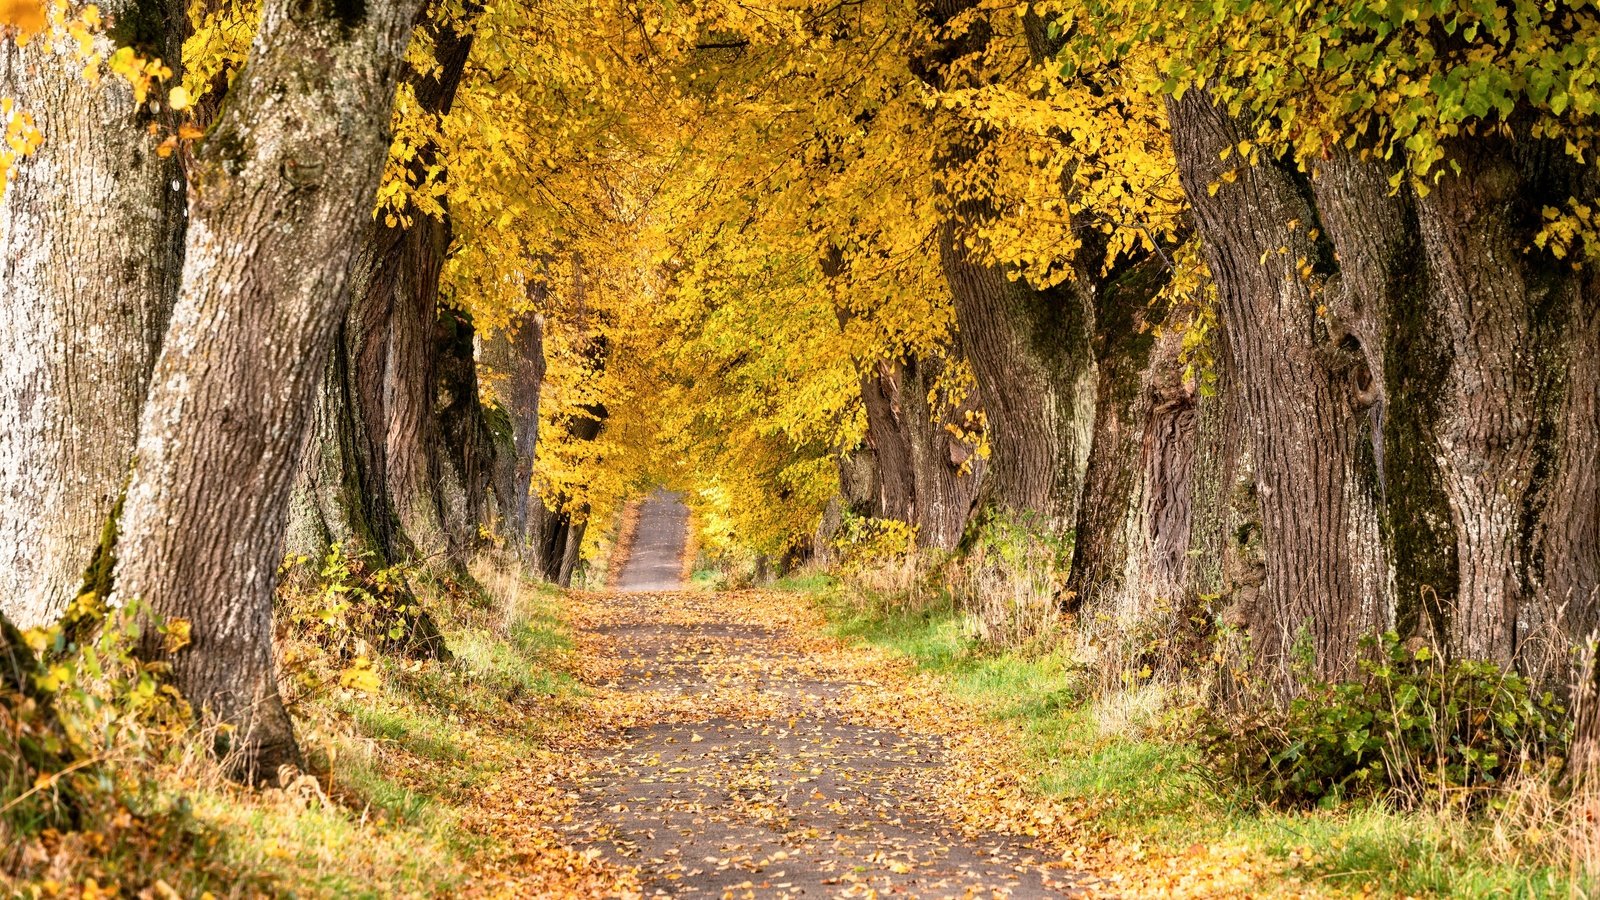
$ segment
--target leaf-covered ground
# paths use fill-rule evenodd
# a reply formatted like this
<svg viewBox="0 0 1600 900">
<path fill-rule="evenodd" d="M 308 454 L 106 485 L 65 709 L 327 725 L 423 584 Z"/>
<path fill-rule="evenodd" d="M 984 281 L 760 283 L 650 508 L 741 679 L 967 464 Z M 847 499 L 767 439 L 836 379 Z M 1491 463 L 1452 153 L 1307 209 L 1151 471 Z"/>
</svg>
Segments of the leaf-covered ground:
<svg viewBox="0 0 1600 900">
<path fill-rule="evenodd" d="M 913 668 L 902 656 L 833 637 L 822 614 L 799 594 L 774 591 L 572 594 L 564 616 L 576 631 L 571 661 L 582 685 L 568 738 L 539 751 L 517 775 L 485 791 L 479 815 L 502 844 L 497 867 L 473 880 L 472 893 L 742 897 L 1245 896 L 1281 882 L 1283 866 L 1256 854 L 1198 844 L 1183 855 L 1154 854 L 1085 826 L 1081 810 L 1035 791 L 1015 735 Z"/>
</svg>

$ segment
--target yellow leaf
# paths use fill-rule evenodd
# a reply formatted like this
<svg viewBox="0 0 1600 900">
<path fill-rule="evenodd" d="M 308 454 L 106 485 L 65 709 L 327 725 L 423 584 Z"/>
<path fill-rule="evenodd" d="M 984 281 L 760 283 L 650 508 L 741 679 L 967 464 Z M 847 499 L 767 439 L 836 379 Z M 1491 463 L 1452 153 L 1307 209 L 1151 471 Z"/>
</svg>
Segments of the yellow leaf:
<svg viewBox="0 0 1600 900">
<path fill-rule="evenodd" d="M 171 89 L 168 96 L 168 104 L 171 109 L 179 111 L 189 108 L 192 104 L 193 100 L 188 90 L 180 85 Z"/>
<path fill-rule="evenodd" d="M 23 35 L 31 35 L 43 29 L 46 23 L 45 5 L 37 0 L 0 0 L 0 26 L 16 28 Z"/>
<path fill-rule="evenodd" d="M 164 648 L 167 653 L 174 653 L 191 644 L 191 623 L 185 618 L 173 618 L 168 620 L 163 627 L 164 641 Z"/>
<path fill-rule="evenodd" d="M 378 674 L 370 668 L 359 664 L 342 671 L 339 676 L 340 686 L 368 693 L 375 692 L 381 685 Z"/>
</svg>

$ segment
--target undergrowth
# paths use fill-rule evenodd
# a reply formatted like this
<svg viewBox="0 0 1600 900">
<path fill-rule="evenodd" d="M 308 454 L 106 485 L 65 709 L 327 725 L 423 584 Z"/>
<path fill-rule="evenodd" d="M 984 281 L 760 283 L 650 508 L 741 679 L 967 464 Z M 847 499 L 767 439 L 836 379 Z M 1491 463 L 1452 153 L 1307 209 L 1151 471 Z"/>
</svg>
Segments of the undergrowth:
<svg viewBox="0 0 1600 900">
<path fill-rule="evenodd" d="M 796 586 L 821 605 L 838 635 L 888 648 L 939 677 L 952 694 L 1018 732 L 1037 790 L 1071 802 L 1091 833 L 1171 856 L 1180 870 L 1197 845 L 1235 846 L 1276 861 L 1289 886 L 1261 885 L 1262 894 L 1316 891 L 1358 895 L 1468 897 L 1599 897 L 1592 877 L 1595 801 L 1563 796 L 1547 771 L 1528 771 L 1525 757 L 1510 755 L 1513 742 L 1536 749 L 1549 734 L 1548 701 L 1482 672 L 1452 672 L 1453 698 L 1427 691 L 1422 663 L 1388 641 L 1388 669 L 1378 662 L 1379 689 L 1357 696 L 1351 686 L 1326 686 L 1292 713 L 1312 724 L 1298 730 L 1257 728 L 1252 739 L 1272 744 L 1232 761 L 1280 759 L 1269 768 L 1296 791 L 1328 799 L 1320 806 L 1278 802 L 1256 777 L 1218 764 L 1215 720 L 1206 721 L 1197 696 L 1159 679 L 1106 679 L 1094 670 L 1094 653 L 1070 640 L 1000 649 L 980 640 L 970 612 L 941 591 L 924 589 L 898 605 L 892 596 L 861 594 L 861 579 L 844 579 Z M 1395 740 L 1414 746 L 1412 777 L 1426 767 L 1457 766 L 1456 777 L 1494 788 L 1473 803 L 1417 803 L 1411 794 L 1351 788 L 1375 781 L 1373 766 L 1399 765 Z M 1501 743 L 1485 742 L 1483 732 L 1454 741 L 1422 712 L 1431 703 L 1454 710 L 1469 727 L 1483 728 L 1487 709 Z M 1339 760 L 1329 769 L 1297 768 L 1296 755 L 1310 752 Z M 1416 733 L 1435 729 L 1434 754 Z M 1382 724 L 1379 708 L 1389 709 L 1390 724 Z"/>
<path fill-rule="evenodd" d="M 31 636 L 44 661 L 30 677 L 47 689 L 45 702 L 67 727 L 66 773 L 0 785 L 0 895 L 28 897 L 318 896 L 329 897 L 432 896 L 458 888 L 487 841 L 468 821 L 480 789 L 566 721 L 577 687 L 563 672 L 570 643 L 555 614 L 555 592 L 485 564 L 450 579 L 366 566 L 360 558 L 330 558 L 316 561 L 316 577 L 288 580 L 299 585 L 279 600 L 283 685 L 309 771 L 276 788 L 255 791 L 232 784 L 206 749 L 211 743 L 162 685 L 160 668 L 136 662 L 128 651 L 137 617 L 109 619 L 92 638 L 73 643 L 57 632 Z M 441 626 L 452 657 L 377 652 L 400 638 L 424 607 Z M 0 767 L 19 772 L 23 716 L 36 708 L 0 697 Z"/>
</svg>

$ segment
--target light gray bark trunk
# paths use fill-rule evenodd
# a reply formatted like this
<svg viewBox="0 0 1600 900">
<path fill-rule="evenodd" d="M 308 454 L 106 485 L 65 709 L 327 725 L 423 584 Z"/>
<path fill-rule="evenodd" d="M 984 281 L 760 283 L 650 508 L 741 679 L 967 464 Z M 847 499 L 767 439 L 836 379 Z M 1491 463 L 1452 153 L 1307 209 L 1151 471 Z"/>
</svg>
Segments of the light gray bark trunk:
<svg viewBox="0 0 1600 900">
<path fill-rule="evenodd" d="M 55 53 L 45 34 L 21 48 L 10 38 L 0 42 L 0 93 L 32 116 L 44 139 L 37 152 L 19 160 L 0 200 L 0 371 L 0 607 L 23 629 L 56 620 L 80 589 L 128 473 L 141 407 L 176 293 L 182 258 L 183 191 L 176 159 L 158 157 L 147 114 L 136 108 L 129 87 L 113 76 L 92 87 L 79 73 L 84 64 L 71 53 Z M 132 13 L 133 4 L 115 1 L 101 7 L 112 18 Z M 113 48 L 101 37 L 96 49 L 108 58 Z"/>
<path fill-rule="evenodd" d="M 175 683 L 202 715 L 232 726 L 221 747 L 241 777 L 263 781 L 299 758 L 290 723 L 277 691 L 272 648 L 272 605 L 293 480 L 329 342 L 349 300 L 346 285 L 355 246 L 369 217 L 388 142 L 391 103 L 417 6 L 416 0 L 379 0 L 360 7 L 275 0 L 266 4 L 251 54 L 202 149 L 194 173 L 182 287 L 141 422 L 137 464 L 128 493 L 117 571 L 117 596 L 145 601 L 157 616 L 188 619 L 193 643 L 169 655 L 155 634 L 143 642 L 146 655 L 170 660 Z"/>
</svg>

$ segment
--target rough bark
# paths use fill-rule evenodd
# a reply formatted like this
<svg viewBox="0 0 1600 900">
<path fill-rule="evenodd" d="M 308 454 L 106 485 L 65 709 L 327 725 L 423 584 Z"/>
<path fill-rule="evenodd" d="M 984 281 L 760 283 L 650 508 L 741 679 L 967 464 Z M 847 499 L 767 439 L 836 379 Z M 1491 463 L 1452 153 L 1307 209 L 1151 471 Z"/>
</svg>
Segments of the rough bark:
<svg viewBox="0 0 1600 900">
<path fill-rule="evenodd" d="M 319 428 L 312 438 L 321 449 L 309 452 L 297 491 L 291 550 L 302 541 L 314 543 L 320 535 L 345 535 L 386 564 L 418 556 L 417 546 L 402 527 L 402 519 L 391 484 L 390 437 L 396 414 L 420 441 L 439 428 L 433 421 L 437 333 L 438 276 L 449 241 L 449 224 L 413 210 L 411 223 L 366 222 L 350 281 L 351 302 L 331 349 L 329 377 L 318 391 L 323 420 L 340 424 L 340 432 Z M 418 24 L 433 45 L 435 66 L 426 73 L 411 71 L 407 75 L 422 114 L 448 114 L 460 85 L 473 36 L 458 29 L 481 11 L 478 4 L 467 4 L 460 20 L 442 21 L 424 14 Z M 438 497 L 428 494 L 410 524 L 418 525 L 430 553 L 447 556 L 448 544 Z M 435 476 L 430 488 L 436 494 L 441 473 L 435 449 L 418 458 L 409 456 L 395 465 L 407 479 L 418 473 Z M 437 148 L 424 146 L 410 164 L 407 177 L 419 183 L 437 159 Z M 299 498 L 320 494 L 325 498 L 319 511 Z M 418 482 L 407 481 L 403 497 L 411 503 Z M 429 449 L 406 441 L 406 454 Z M 342 492 L 326 489 L 343 484 Z"/>
<path fill-rule="evenodd" d="M 129 87 L 114 77 L 92 86 L 79 75 L 84 63 L 71 53 L 56 53 L 45 35 L 20 48 L 12 39 L 0 44 L 0 93 L 32 116 L 44 139 L 37 152 L 18 160 L 0 201 L 0 344 L 6 351 L 0 370 L 0 607 L 24 629 L 55 620 L 78 592 L 128 474 L 141 408 L 177 289 L 182 256 L 183 194 L 177 160 L 158 157 L 148 114 L 136 108 Z M 101 7 L 111 20 L 138 19 L 138 4 L 114 1 Z M 95 50 L 108 58 L 114 47 L 100 37 Z"/>
<path fill-rule="evenodd" d="M 386 430 L 386 484 L 402 529 L 420 557 L 434 561 L 454 558 L 439 496 L 439 424 L 435 417 L 435 394 L 438 371 L 438 278 L 444 250 L 448 245 L 448 224 L 420 218 L 401 235 L 401 256 L 397 263 L 397 282 L 389 324 L 383 402 Z"/>
<path fill-rule="evenodd" d="M 941 227 L 940 261 L 955 303 L 962 351 L 972 366 L 990 450 L 987 472 L 979 487 L 980 514 L 990 511 L 1035 518 L 1039 527 L 1061 534 L 1073 526 L 1092 434 L 1095 399 L 1095 372 L 1089 344 L 1092 322 L 1089 300 L 1081 285 L 1069 284 L 1042 291 L 1008 277 L 1001 266 L 989 263 L 961 237 L 962 225 L 952 220 Z M 967 226 L 978 224 L 986 213 L 958 203 L 957 220 Z"/>
<path fill-rule="evenodd" d="M 1450 355 L 1438 336 L 1444 331 L 1431 304 L 1427 267 L 1416 264 L 1422 253 L 1414 201 L 1410 193 L 1389 188 L 1391 169 L 1376 156 L 1366 159 L 1343 151 L 1322 162 L 1310 184 L 1318 215 L 1336 254 L 1337 270 L 1325 289 L 1328 358 L 1347 373 L 1353 397 L 1372 419 L 1372 450 L 1386 559 L 1393 587 L 1394 625 L 1402 635 L 1436 634 L 1443 608 L 1456 595 L 1456 543 L 1439 463 L 1439 400 Z"/>
<path fill-rule="evenodd" d="M 1041 291 L 994 261 L 975 232 L 998 214 L 991 199 L 950 191 L 942 177 L 938 189 L 946 195 L 946 219 L 938 229 L 940 263 L 955 305 L 960 347 L 972 367 L 977 387 L 975 399 L 984 412 L 990 456 L 977 501 L 979 518 L 992 512 L 1034 519 L 1038 527 L 1061 535 L 1073 527 L 1092 433 L 1096 384 L 1091 343 L 1093 332 L 1093 288 L 1081 277 Z M 940 89 L 981 87 L 985 76 L 973 62 L 992 50 L 995 29 L 985 17 L 969 17 L 976 5 L 970 0 L 933 0 L 921 10 L 936 35 L 930 50 L 912 66 L 921 79 Z M 966 123 L 946 123 L 935 163 L 947 177 L 972 166 L 991 135 Z M 1029 51 L 1043 55 L 1049 49 L 1035 41 Z"/>
<path fill-rule="evenodd" d="M 370 211 L 389 138 L 389 110 L 418 3 L 413 0 L 383 0 L 356 7 L 274 0 L 265 5 L 253 50 L 195 164 L 182 286 L 142 418 L 117 567 L 117 596 L 145 601 L 158 617 L 188 619 L 192 643 L 170 654 L 153 631 L 142 644 L 145 655 L 171 661 L 174 682 L 204 716 L 232 727 L 220 734 L 219 748 L 242 778 L 265 781 L 299 758 L 291 724 L 278 695 L 272 653 L 272 599 L 293 482 L 328 344 L 348 304 L 346 283 L 357 239 Z"/>
<path fill-rule="evenodd" d="M 1544 505 L 1531 533 L 1533 557 L 1542 563 L 1534 584 L 1545 606 L 1556 614 L 1563 640 L 1554 649 L 1584 646 L 1598 637 L 1600 629 L 1600 283 L 1591 265 L 1584 278 L 1582 293 L 1571 297 L 1571 311 L 1562 328 L 1567 338 L 1564 395 L 1551 409 L 1546 430 L 1550 443 L 1543 456 L 1550 468 L 1543 472 Z M 1590 717 L 1597 727 L 1586 738 L 1600 744 L 1600 712 Z M 1584 677 L 1580 666 L 1576 677 Z"/>
<path fill-rule="evenodd" d="M 1099 290 L 1094 351 L 1098 382 L 1093 432 L 1074 533 L 1073 557 L 1065 601 L 1069 608 L 1083 607 L 1090 615 L 1108 614 L 1120 619 L 1140 617 L 1144 598 L 1163 597 L 1175 600 L 1174 587 L 1182 581 L 1182 558 L 1174 572 L 1151 554 L 1155 544 L 1176 539 L 1180 558 L 1187 549 L 1187 516 L 1172 517 L 1171 511 L 1186 511 L 1188 484 L 1186 465 L 1178 460 L 1192 449 L 1194 395 L 1183 379 L 1177 355 L 1179 333 L 1169 333 L 1158 351 L 1155 331 L 1145 317 L 1162 313 L 1149 307 L 1152 298 L 1166 278 L 1162 258 L 1151 255 Z"/>
<path fill-rule="evenodd" d="M 526 558 L 531 545 L 533 520 L 532 480 L 536 456 L 540 415 L 540 396 L 546 365 L 543 348 L 543 317 L 535 312 L 516 317 L 507 329 L 486 337 L 483 343 L 483 361 L 490 371 L 499 376 L 499 414 L 503 419 L 504 433 L 499 438 L 494 459 L 493 487 L 502 535 L 509 541 L 518 558 Z"/>
<path fill-rule="evenodd" d="M 482 545 L 481 528 L 490 523 L 488 508 L 495 455 L 494 437 L 481 404 L 477 370 L 475 330 L 469 312 L 443 306 L 439 311 L 435 330 L 436 364 L 434 416 L 439 436 L 429 449 L 438 456 L 439 481 L 435 490 L 453 562 L 463 568 L 474 550 Z"/>
<path fill-rule="evenodd" d="M 945 362 L 938 356 L 909 356 L 903 360 L 879 363 L 863 378 L 861 390 L 868 421 L 867 435 L 876 469 L 876 497 L 874 516 L 902 520 L 917 527 L 918 545 L 946 550 L 955 549 L 968 518 L 986 465 L 952 430 L 963 427 L 968 404 L 951 402 L 939 391 L 938 383 Z"/>
<path fill-rule="evenodd" d="M 1584 273 L 1529 249 L 1543 207 L 1582 190 L 1560 148 L 1536 142 L 1521 147 L 1507 140 L 1485 138 L 1453 144 L 1451 158 L 1460 171 L 1445 174 L 1417 204 L 1418 221 L 1450 360 L 1439 414 L 1439 462 L 1455 528 L 1459 588 L 1448 617 L 1449 648 L 1458 656 L 1491 660 L 1542 676 L 1564 667 L 1575 631 L 1593 623 L 1600 568 L 1596 543 L 1595 406 L 1596 298 Z"/>
<path fill-rule="evenodd" d="M 1258 663 L 1282 686 L 1293 685 L 1299 648 L 1310 654 L 1311 674 L 1328 678 L 1350 674 L 1360 636 L 1387 626 L 1391 618 L 1387 564 L 1380 535 L 1370 392 L 1338 351 L 1320 312 L 1320 289 L 1333 260 L 1315 232 L 1315 213 L 1303 182 L 1292 169 L 1269 159 L 1241 171 L 1235 183 L 1223 183 L 1222 150 L 1236 145 L 1246 133 L 1202 91 L 1192 91 L 1168 105 L 1182 183 L 1189 196 L 1220 299 L 1219 315 L 1233 353 L 1261 516 L 1264 570 L 1260 598 L 1265 615 L 1253 616 L 1249 636 Z"/>
</svg>

